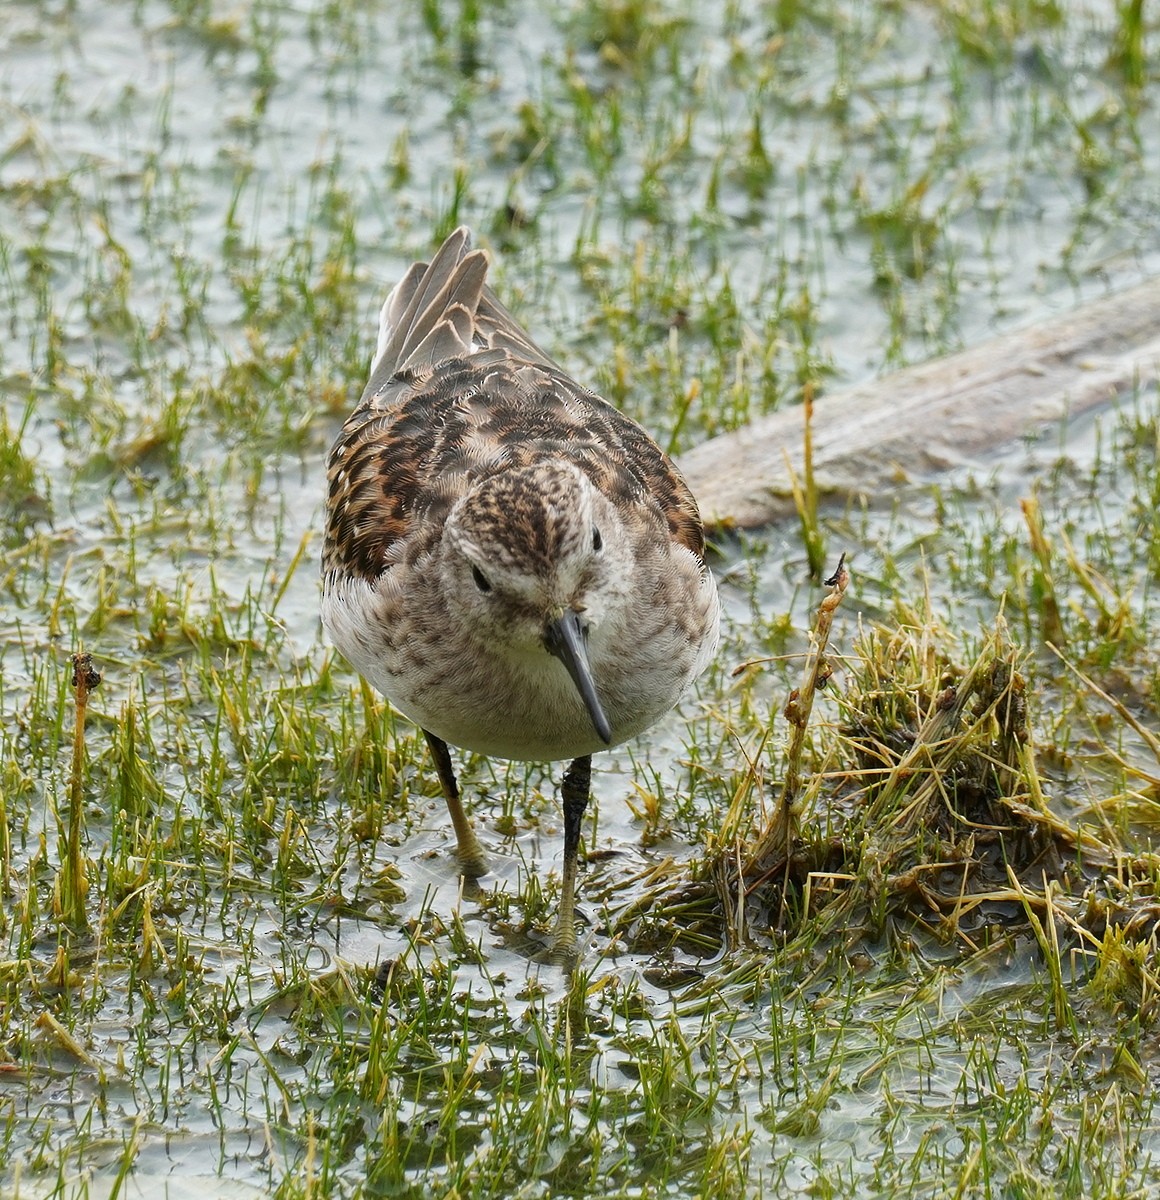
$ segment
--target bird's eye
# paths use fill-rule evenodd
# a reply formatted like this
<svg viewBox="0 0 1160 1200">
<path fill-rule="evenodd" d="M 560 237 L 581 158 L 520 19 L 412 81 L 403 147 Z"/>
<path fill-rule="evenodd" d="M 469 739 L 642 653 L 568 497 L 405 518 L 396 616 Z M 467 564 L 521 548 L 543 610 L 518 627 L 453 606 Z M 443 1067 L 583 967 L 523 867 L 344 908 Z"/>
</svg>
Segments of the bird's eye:
<svg viewBox="0 0 1160 1200">
<path fill-rule="evenodd" d="M 603 549 L 603 539 L 600 531 L 598 527 L 593 528 L 592 546 L 593 552 L 598 553 Z"/>
<path fill-rule="evenodd" d="M 472 566 L 472 573 L 474 581 L 480 592 L 487 593 L 491 591 L 492 587 L 486 576 L 482 573 L 478 567 Z"/>
</svg>

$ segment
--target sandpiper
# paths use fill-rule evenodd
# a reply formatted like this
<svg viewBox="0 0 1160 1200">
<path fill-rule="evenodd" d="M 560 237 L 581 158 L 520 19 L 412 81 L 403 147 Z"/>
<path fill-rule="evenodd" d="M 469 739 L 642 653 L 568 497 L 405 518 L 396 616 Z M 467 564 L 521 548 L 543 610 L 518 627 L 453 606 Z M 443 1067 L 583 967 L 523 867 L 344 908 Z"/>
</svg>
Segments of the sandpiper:
<svg viewBox="0 0 1160 1200">
<path fill-rule="evenodd" d="M 426 735 L 455 832 L 460 866 L 466 876 L 486 873 L 484 853 L 462 807 L 448 744 L 510 760 L 571 760 L 563 778 L 564 868 L 554 947 L 565 956 L 575 952 L 574 899 L 582 821 L 589 797 L 592 753 L 637 735 L 667 713 L 708 664 L 718 642 L 718 597 L 704 554 L 703 529 L 696 502 L 674 464 L 640 426 L 571 378 L 529 338 L 487 285 L 488 258 L 459 227 L 428 263 L 414 263 L 384 303 L 369 383 L 330 451 L 321 615 L 330 639 L 359 672 Z"/>
</svg>

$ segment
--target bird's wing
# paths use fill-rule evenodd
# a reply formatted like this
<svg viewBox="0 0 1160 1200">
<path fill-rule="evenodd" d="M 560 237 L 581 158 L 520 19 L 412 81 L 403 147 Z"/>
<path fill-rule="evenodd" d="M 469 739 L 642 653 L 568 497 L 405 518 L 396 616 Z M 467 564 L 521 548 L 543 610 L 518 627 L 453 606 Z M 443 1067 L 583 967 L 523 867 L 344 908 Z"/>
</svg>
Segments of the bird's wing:
<svg viewBox="0 0 1160 1200">
<path fill-rule="evenodd" d="M 383 305 L 374 364 L 361 401 L 344 426 L 329 458 L 330 499 L 324 560 L 373 578 L 383 569 L 390 547 L 408 536 L 418 514 L 439 515 L 481 474 L 532 461 L 538 454 L 567 452 L 598 489 L 615 501 L 656 507 L 673 539 L 701 557 L 705 547 L 697 503 L 674 464 L 642 427 L 572 379 L 535 344 L 486 284 L 487 255 L 470 249 L 470 232 L 461 226 L 446 239 L 429 264 L 414 263 Z"/>
</svg>

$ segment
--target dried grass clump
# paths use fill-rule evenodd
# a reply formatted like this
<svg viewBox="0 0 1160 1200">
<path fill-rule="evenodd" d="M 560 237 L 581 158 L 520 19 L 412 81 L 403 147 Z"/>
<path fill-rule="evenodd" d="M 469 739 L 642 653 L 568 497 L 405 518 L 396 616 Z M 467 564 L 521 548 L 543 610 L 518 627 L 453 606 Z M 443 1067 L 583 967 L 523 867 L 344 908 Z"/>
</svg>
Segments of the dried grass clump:
<svg viewBox="0 0 1160 1200">
<path fill-rule="evenodd" d="M 769 817 L 756 833 L 729 846 L 714 846 L 689 880 L 669 873 L 624 915 L 656 947 L 665 928 L 669 942 L 688 950 L 727 946 L 783 946 L 823 958 L 890 937 L 921 934 L 972 953 L 1000 939 L 1031 935 L 1058 967 L 1064 952 L 1094 957 L 1096 990 L 1109 1001 L 1147 1013 L 1159 997 L 1156 944 L 1160 930 L 1160 857 L 1131 854 L 1091 828 L 1070 823 L 1053 810 L 1037 767 L 1023 659 L 1001 620 L 964 664 L 955 660 L 951 637 L 934 622 L 864 632 L 844 670 L 844 688 L 834 691 L 839 720 L 811 728 L 815 771 L 804 770 L 805 732 L 817 689 L 830 675 L 826 652 L 830 626 L 848 580 L 840 568 L 822 605 L 803 679 L 784 709 L 790 731 L 785 760 L 770 767 L 782 777 Z"/>
<path fill-rule="evenodd" d="M 845 692 L 837 698 L 842 720 L 828 732 L 827 771 L 813 780 L 810 815 L 788 842 L 767 826 L 744 858 L 740 874 L 745 898 L 743 937 L 790 931 L 809 919 L 853 937 L 879 937 L 898 919 L 974 948 L 995 929 L 1005 934 L 1023 918 L 1023 897 L 1013 892 L 1013 879 L 1030 888 L 1046 878 L 1074 887 L 1083 886 L 1085 865 L 1107 865 L 1115 855 L 1101 841 L 1068 825 L 1050 813 L 1035 764 L 1027 717 L 1026 685 L 1017 653 L 1001 627 L 987 637 L 968 665 L 956 665 L 942 649 L 938 630 L 929 626 L 870 631 L 861 641 Z"/>
</svg>

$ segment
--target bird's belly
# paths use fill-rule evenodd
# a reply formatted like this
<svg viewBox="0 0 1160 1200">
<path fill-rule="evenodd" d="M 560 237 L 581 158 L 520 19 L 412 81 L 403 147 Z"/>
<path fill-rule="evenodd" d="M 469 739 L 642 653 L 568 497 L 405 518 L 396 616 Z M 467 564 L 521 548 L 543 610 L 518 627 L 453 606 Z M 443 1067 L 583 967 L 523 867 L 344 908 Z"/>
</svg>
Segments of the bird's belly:
<svg viewBox="0 0 1160 1200">
<path fill-rule="evenodd" d="M 323 622 L 335 646 L 367 680 L 410 720 L 452 745 L 491 756 L 526 761 L 548 761 L 574 758 L 607 749 L 564 665 L 542 648 L 496 653 L 471 640 L 392 638 L 383 632 L 391 625 L 367 611 L 377 600 L 369 590 L 323 596 Z M 597 692 L 612 727 L 612 745 L 623 743 L 652 725 L 674 706 L 699 669 L 695 648 L 682 645 L 674 633 L 673 644 L 593 645 L 590 656 Z"/>
<path fill-rule="evenodd" d="M 458 663 L 436 672 L 392 671 L 385 661 L 364 664 L 358 669 L 409 719 L 451 744 L 486 755 L 525 761 L 546 761 L 569 759 L 607 749 L 563 665 L 544 652 L 541 662 L 529 664 L 477 663 L 469 686 Z M 612 728 L 612 744 L 621 744 L 654 723 L 677 702 L 681 689 L 654 690 L 643 696 L 619 687 L 615 697 L 597 685 Z"/>
<path fill-rule="evenodd" d="M 564 665 L 542 648 L 520 654 L 493 654 L 471 642 L 457 643 L 377 636 L 387 625 L 369 618 L 359 602 L 372 598 L 329 595 L 323 600 L 323 622 L 332 642 L 358 671 L 406 717 L 448 743 L 488 755 L 538 763 L 576 757 L 606 749 Z M 654 724 L 674 706 L 690 681 L 691 672 L 682 670 L 667 649 L 651 667 L 633 654 L 595 653 L 592 660 L 596 689 L 612 727 L 612 745 L 618 745 Z"/>
<path fill-rule="evenodd" d="M 451 744 L 486 755 L 526 761 L 548 761 L 573 758 L 606 749 L 582 703 L 573 700 L 574 688 L 562 668 L 563 686 L 557 686 L 554 659 L 544 664 L 543 678 L 512 680 L 513 686 L 490 690 L 476 701 L 454 689 L 428 688 L 422 697 L 407 695 L 406 685 L 395 687 L 395 695 L 383 690 L 406 716 Z M 620 742 L 633 735 L 637 730 L 614 726 L 613 742 Z"/>
</svg>

